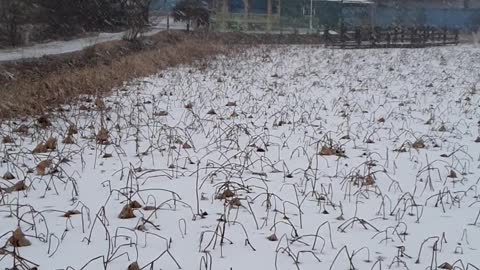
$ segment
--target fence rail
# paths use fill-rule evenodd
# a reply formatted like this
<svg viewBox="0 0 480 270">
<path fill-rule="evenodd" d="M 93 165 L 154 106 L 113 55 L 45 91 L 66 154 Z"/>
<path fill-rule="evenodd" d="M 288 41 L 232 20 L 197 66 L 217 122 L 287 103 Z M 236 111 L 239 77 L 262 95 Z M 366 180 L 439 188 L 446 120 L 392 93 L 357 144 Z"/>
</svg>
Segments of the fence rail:
<svg viewBox="0 0 480 270">
<path fill-rule="evenodd" d="M 324 37 L 327 45 L 332 47 L 349 48 L 397 48 L 401 47 L 408 48 L 415 48 L 435 46 L 440 46 L 458 44 L 459 40 L 459 30 L 455 29 L 428 27 L 414 27 L 402 28 L 398 27 L 382 28 L 376 27 L 368 29 L 358 27 L 354 29 L 349 29 L 342 27 L 338 33 L 329 31 L 325 31 Z"/>
<path fill-rule="evenodd" d="M 249 13 L 247 17 L 242 13 L 235 13 L 221 14 L 220 12 L 212 14 L 212 20 L 215 26 L 220 26 L 221 29 L 236 31 L 255 30 L 290 30 L 294 29 L 303 30 L 323 31 L 325 26 L 338 28 L 342 21 L 352 27 L 363 26 L 368 24 L 372 24 L 377 27 L 385 28 L 398 26 L 405 27 L 409 27 L 426 26 L 440 28 L 457 28 L 468 32 L 472 31 L 475 32 L 480 29 L 480 9 L 460 9 L 448 8 L 442 9 L 436 8 L 420 9 L 416 9 L 376 7 L 373 11 L 366 8 L 354 7 L 344 7 L 344 8 L 332 10 L 328 9 L 317 9 L 312 19 L 312 25 L 314 29 L 310 29 L 310 17 L 308 14 L 283 12 L 280 15 L 276 14 L 269 19 L 266 14 L 261 14 Z"/>
</svg>

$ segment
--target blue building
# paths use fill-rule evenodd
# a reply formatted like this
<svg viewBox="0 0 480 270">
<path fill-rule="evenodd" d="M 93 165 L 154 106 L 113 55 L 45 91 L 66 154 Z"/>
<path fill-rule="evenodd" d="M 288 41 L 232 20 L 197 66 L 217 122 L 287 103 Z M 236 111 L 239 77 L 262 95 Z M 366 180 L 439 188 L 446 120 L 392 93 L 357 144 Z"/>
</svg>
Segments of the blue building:
<svg viewBox="0 0 480 270">
<path fill-rule="evenodd" d="M 177 0 L 152 0 L 151 4 L 150 6 L 152 10 L 157 11 L 171 11 L 176 4 L 177 2 Z"/>
<path fill-rule="evenodd" d="M 302 28 L 309 28 L 311 24 L 311 16 L 314 17 L 313 28 L 338 25 L 341 18 L 344 23 L 355 25 L 373 25 L 383 27 L 387 27 L 400 25 L 404 26 L 425 25 L 439 27 L 464 28 L 477 28 L 480 24 L 480 0 L 199 0 L 207 3 L 212 11 L 216 20 L 224 25 L 229 23 L 234 24 L 240 20 L 247 29 L 255 28 L 255 24 L 267 23 L 269 29 L 276 24 L 281 28 L 289 27 Z M 152 9 L 169 11 L 173 8 L 178 0 L 152 0 Z M 243 26 L 239 30 L 246 30 Z"/>
</svg>

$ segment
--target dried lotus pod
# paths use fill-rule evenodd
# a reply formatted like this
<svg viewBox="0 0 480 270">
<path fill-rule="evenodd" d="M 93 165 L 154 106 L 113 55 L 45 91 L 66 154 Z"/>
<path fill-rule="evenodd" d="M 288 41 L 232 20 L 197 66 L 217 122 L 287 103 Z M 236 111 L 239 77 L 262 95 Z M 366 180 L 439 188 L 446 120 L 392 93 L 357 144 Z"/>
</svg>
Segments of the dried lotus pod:
<svg viewBox="0 0 480 270">
<path fill-rule="evenodd" d="M 119 215 L 118 214 L 118 218 L 123 219 L 129 219 L 137 217 L 134 214 L 134 209 L 129 205 L 125 205 L 122 209 Z"/>
<path fill-rule="evenodd" d="M 25 235 L 19 226 L 13 233 L 13 234 L 8 240 L 8 241 L 12 246 L 17 247 L 23 247 L 30 246 L 31 244 L 31 242 L 27 239 L 26 239 Z"/>
</svg>

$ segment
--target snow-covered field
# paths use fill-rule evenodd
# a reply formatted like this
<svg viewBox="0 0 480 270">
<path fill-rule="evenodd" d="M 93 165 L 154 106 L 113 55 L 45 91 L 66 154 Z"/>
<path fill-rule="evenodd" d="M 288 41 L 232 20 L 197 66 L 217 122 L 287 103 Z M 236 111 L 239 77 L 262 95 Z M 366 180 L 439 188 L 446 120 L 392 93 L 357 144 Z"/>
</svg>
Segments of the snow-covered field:
<svg viewBox="0 0 480 270">
<path fill-rule="evenodd" d="M 0 248 L 0 268 L 31 269 L 36 264 L 42 269 L 125 269 L 136 261 L 141 269 L 326 269 L 477 269 L 480 265 L 480 200 L 479 196 L 480 164 L 480 49 L 466 45 L 455 47 L 403 50 L 332 50 L 319 47 L 292 46 L 272 48 L 260 47 L 234 58 L 219 57 L 207 63 L 171 69 L 161 74 L 130 83 L 104 99 L 85 98 L 83 103 L 44 117 L 3 122 L 1 126 L 1 153 L 0 180 Z"/>
</svg>

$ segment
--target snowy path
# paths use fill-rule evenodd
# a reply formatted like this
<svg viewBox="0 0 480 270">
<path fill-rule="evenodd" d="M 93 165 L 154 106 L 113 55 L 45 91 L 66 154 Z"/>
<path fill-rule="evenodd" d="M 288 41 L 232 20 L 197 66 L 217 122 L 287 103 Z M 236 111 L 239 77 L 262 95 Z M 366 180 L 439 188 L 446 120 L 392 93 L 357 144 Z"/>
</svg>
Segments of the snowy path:
<svg viewBox="0 0 480 270">
<path fill-rule="evenodd" d="M 96 35 L 72 40 L 66 41 L 55 41 L 46 43 L 42 43 L 27 47 L 16 48 L 0 50 L 0 62 L 32 58 L 37 58 L 48 55 L 55 55 L 73 52 L 82 50 L 93 45 L 121 39 L 123 38 L 126 32 L 119 32 L 115 33 L 100 33 Z M 156 34 L 167 29 L 167 25 L 165 21 L 161 21 L 160 23 L 152 27 L 152 29 L 143 34 L 147 36 Z M 184 24 L 180 23 L 171 23 L 170 29 L 180 30 L 185 28 Z"/>
</svg>

